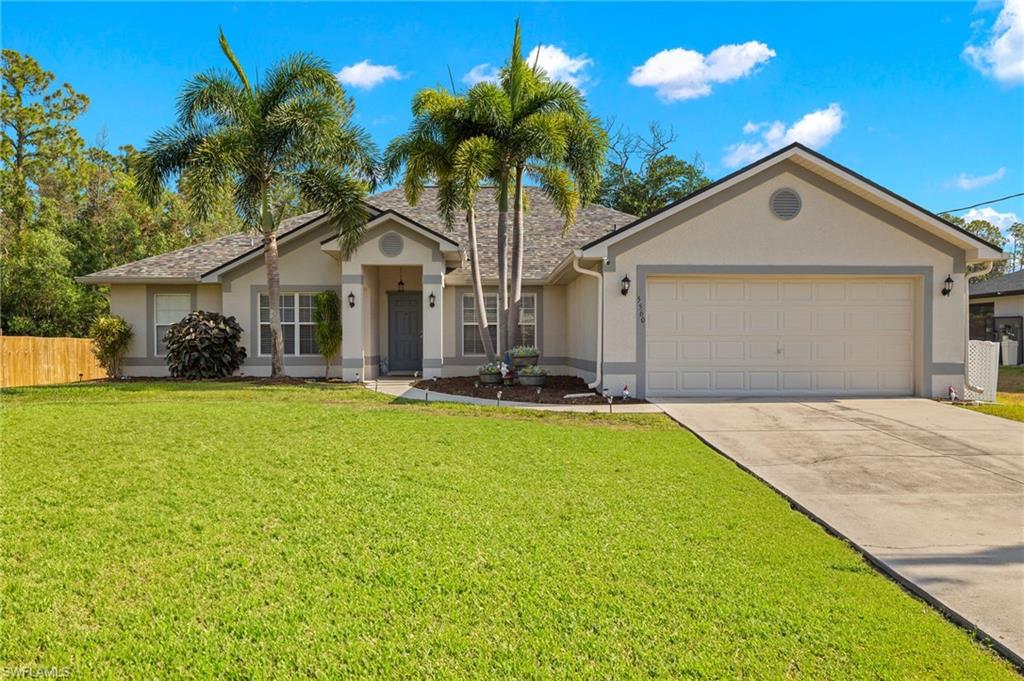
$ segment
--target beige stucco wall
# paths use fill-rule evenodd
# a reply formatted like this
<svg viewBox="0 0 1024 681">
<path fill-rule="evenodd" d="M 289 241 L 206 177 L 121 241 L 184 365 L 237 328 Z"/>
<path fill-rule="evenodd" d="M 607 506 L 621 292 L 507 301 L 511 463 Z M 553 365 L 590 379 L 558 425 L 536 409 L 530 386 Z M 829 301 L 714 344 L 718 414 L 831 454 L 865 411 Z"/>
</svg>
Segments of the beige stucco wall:
<svg viewBox="0 0 1024 681">
<path fill-rule="evenodd" d="M 341 265 L 342 296 L 345 301 L 350 291 L 356 295 L 357 303 L 354 309 L 342 304 L 343 329 L 342 374 L 347 381 L 376 376 L 378 358 L 387 354 L 387 291 L 396 290 L 400 266 L 406 292 L 422 291 L 423 376 L 442 375 L 444 300 L 442 293 L 445 264 L 437 243 L 392 219 L 368 232 L 365 240 Z M 392 231 L 403 238 L 403 250 L 396 256 L 385 256 L 380 247 L 380 239 Z M 435 293 L 435 308 L 429 308 L 428 294 Z"/>
<path fill-rule="evenodd" d="M 187 293 L 195 300 L 194 309 L 221 312 L 221 286 L 216 284 L 198 285 L 166 284 L 114 284 L 109 287 L 109 297 L 111 313 L 120 316 L 132 327 L 133 337 L 125 360 L 125 371 L 126 375 L 151 376 L 162 376 L 168 374 L 163 358 L 154 355 L 154 329 L 153 296 L 159 293 Z"/>
<path fill-rule="evenodd" d="M 597 325 L 598 309 L 598 282 L 592 276 L 580 275 L 565 287 L 565 321 L 566 352 L 573 373 L 589 381 L 593 381 L 596 375 L 595 367 L 597 355 L 598 329 Z"/>
<path fill-rule="evenodd" d="M 295 240 L 282 243 L 279 249 L 279 271 L 282 291 L 318 292 L 332 287 L 340 294 L 341 268 L 338 260 L 322 250 L 320 242 L 334 233 L 334 227 L 324 225 L 308 231 Z M 266 272 L 262 255 L 253 259 L 236 269 L 223 274 L 222 314 L 234 316 L 243 329 L 242 342 L 248 352 L 248 357 L 241 370 L 243 374 L 261 376 L 270 375 L 270 356 L 260 356 L 256 328 L 257 320 L 253 318 L 257 292 L 266 291 Z M 285 358 L 286 373 L 295 376 L 322 376 L 324 370 L 322 357 L 317 356 L 289 356 Z M 332 370 L 332 375 L 339 375 L 337 364 Z M 342 299 L 342 308 L 347 306 Z"/>
<path fill-rule="evenodd" d="M 110 285 L 109 292 L 110 313 L 122 317 L 131 327 L 133 331 L 133 337 L 126 358 L 143 358 L 147 356 L 146 347 L 147 337 L 146 332 L 147 318 L 146 285 L 138 284 L 130 285 Z"/>
<path fill-rule="evenodd" d="M 636 295 L 620 296 L 620 279 L 627 273 L 639 289 L 638 266 L 763 266 L 908 267 L 932 268 L 932 362 L 946 373 L 937 372 L 927 381 L 918 366 L 917 393 L 924 395 L 941 395 L 948 384 L 962 385 L 962 370 L 950 372 L 940 365 L 963 365 L 966 316 L 963 267 L 950 253 L 943 252 L 850 203 L 841 191 L 829 191 L 789 171 L 768 178 L 704 212 L 666 218 L 662 226 L 670 228 L 646 240 L 641 232 L 608 250 L 614 264 L 605 274 L 604 361 L 627 369 L 606 373 L 605 385 L 615 391 L 624 384 L 636 385 Z M 794 220 L 777 220 L 768 210 L 769 196 L 782 187 L 794 188 L 802 198 L 802 210 Z M 945 276 L 953 275 L 955 294 L 946 298 L 938 294 Z M 923 282 L 918 285 L 917 310 L 923 306 Z M 918 319 L 919 348 L 927 332 Z M 918 351 L 919 365 L 924 354 Z"/>
</svg>

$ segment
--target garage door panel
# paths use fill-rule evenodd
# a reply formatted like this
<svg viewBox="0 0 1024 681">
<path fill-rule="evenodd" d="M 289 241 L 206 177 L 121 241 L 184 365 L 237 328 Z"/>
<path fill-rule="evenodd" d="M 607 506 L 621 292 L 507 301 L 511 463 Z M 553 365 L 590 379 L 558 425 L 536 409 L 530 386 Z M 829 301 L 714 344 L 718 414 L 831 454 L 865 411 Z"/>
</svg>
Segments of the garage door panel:
<svg viewBox="0 0 1024 681">
<path fill-rule="evenodd" d="M 680 358 L 685 361 L 690 360 L 706 360 L 711 359 L 711 343 L 707 341 L 685 341 L 680 344 Z"/>
<path fill-rule="evenodd" d="M 745 347 L 743 341 L 719 341 L 714 343 L 714 358 L 717 360 L 735 361 L 744 359 L 745 353 Z"/>
<path fill-rule="evenodd" d="M 747 298 L 751 301 L 774 301 L 778 300 L 779 294 L 779 284 L 775 281 L 753 281 L 747 283 Z"/>
<path fill-rule="evenodd" d="M 813 329 L 812 320 L 813 316 L 811 310 L 805 309 L 799 309 L 797 310 L 784 310 L 781 316 L 782 321 L 781 326 L 782 330 L 789 332 L 809 333 Z"/>
<path fill-rule="evenodd" d="M 779 327 L 778 318 L 779 314 L 777 310 L 771 309 L 766 310 L 754 310 L 747 312 L 747 329 L 752 332 L 757 333 L 772 332 L 777 331 Z"/>
<path fill-rule="evenodd" d="M 745 299 L 745 284 L 740 281 L 721 281 L 712 283 L 713 300 L 722 302 L 741 301 Z"/>
<path fill-rule="evenodd" d="M 684 301 L 695 302 L 705 302 L 711 299 L 711 282 L 684 282 L 679 283 L 679 299 Z"/>
<path fill-rule="evenodd" d="M 913 280 L 857 278 L 794 279 L 654 277 L 648 284 L 648 322 L 646 326 L 646 390 L 651 395 L 778 394 L 909 394 L 913 392 L 915 284 Z"/>
<path fill-rule="evenodd" d="M 677 342 L 673 340 L 665 341 L 648 341 L 646 351 L 648 359 L 652 361 L 658 361 L 663 360 L 674 361 L 678 359 L 677 352 Z"/>
<path fill-rule="evenodd" d="M 658 302 L 662 302 L 669 301 L 673 302 L 677 300 L 677 292 L 678 286 L 675 281 L 652 281 L 648 286 L 648 291 L 647 295 L 649 303 L 653 305 Z"/>
<path fill-rule="evenodd" d="M 680 383 L 683 390 L 702 391 L 707 391 L 711 389 L 712 374 L 709 372 L 682 372 Z"/>
<path fill-rule="evenodd" d="M 844 312 L 840 311 L 819 311 L 814 314 L 815 330 L 828 333 L 836 333 L 845 331 L 846 327 L 846 316 Z"/>
<path fill-rule="evenodd" d="M 713 330 L 718 333 L 738 332 L 744 330 L 744 315 L 743 311 L 716 311 L 713 315 L 714 324 Z"/>
</svg>

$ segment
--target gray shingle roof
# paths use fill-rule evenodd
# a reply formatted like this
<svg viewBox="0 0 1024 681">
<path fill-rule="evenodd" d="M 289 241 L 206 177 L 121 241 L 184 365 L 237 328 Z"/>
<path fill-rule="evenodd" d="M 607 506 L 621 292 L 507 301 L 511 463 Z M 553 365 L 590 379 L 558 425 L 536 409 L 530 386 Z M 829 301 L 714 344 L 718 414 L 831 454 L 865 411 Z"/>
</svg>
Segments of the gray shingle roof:
<svg viewBox="0 0 1024 681">
<path fill-rule="evenodd" d="M 997 295 L 1011 293 L 1024 293 L 1024 270 L 1019 270 L 1014 272 L 990 279 L 978 282 L 972 282 L 970 288 L 970 296 L 989 295 Z"/>
<path fill-rule="evenodd" d="M 528 208 L 525 219 L 526 239 L 526 252 L 524 260 L 524 277 L 528 279 L 544 278 L 575 248 L 635 219 L 634 216 L 598 205 L 591 205 L 580 210 L 575 223 L 564 238 L 561 234 L 563 223 L 552 203 L 536 188 L 527 188 Z M 111 268 L 82 277 L 81 281 L 97 283 L 121 280 L 195 279 L 259 247 L 261 240 L 259 236 L 237 233 L 196 245 Z M 467 241 L 464 222 L 458 222 L 451 231 L 446 230 L 443 221 L 436 213 L 437 189 L 427 188 L 417 206 L 409 206 L 401 189 L 388 190 L 369 197 L 366 202 L 378 211 L 393 210 L 432 230 L 444 234 L 464 247 Z M 483 277 L 496 278 L 496 237 L 497 209 L 494 189 L 481 189 L 477 202 L 477 221 L 478 241 Z M 278 231 L 279 238 L 301 227 L 322 214 L 316 211 L 284 220 Z"/>
<path fill-rule="evenodd" d="M 592 204 L 580 210 L 576 221 L 562 238 L 563 221 L 552 202 L 537 188 L 528 187 L 525 227 L 524 279 L 540 279 L 546 277 L 572 250 L 614 229 L 635 220 L 634 216 L 599 205 Z M 418 204 L 414 207 L 408 204 L 401 189 L 390 190 L 375 195 L 368 200 L 371 205 L 382 210 L 391 209 L 433 230 L 447 235 L 466 249 L 468 242 L 464 221 L 458 221 L 449 233 L 436 210 L 437 188 L 427 188 Z M 481 189 L 476 202 L 478 245 L 482 276 L 486 278 L 497 278 L 497 240 L 496 229 L 498 212 L 496 200 L 496 191 L 492 188 Z M 509 229 L 511 237 L 511 212 L 509 218 Z"/>
<path fill-rule="evenodd" d="M 93 273 L 81 278 L 86 281 L 149 279 L 196 279 L 203 274 L 232 260 L 260 246 L 262 240 L 260 236 L 247 233 L 235 233 L 209 241 Z M 283 220 L 277 232 L 279 238 L 297 229 L 320 215 L 319 210 Z"/>
</svg>

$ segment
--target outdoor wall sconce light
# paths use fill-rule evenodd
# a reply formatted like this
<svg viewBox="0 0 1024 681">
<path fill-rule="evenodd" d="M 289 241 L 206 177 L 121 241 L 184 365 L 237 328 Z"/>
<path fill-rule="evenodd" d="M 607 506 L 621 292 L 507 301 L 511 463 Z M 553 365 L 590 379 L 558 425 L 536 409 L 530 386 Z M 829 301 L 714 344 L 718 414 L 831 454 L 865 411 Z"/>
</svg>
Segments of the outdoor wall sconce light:
<svg viewBox="0 0 1024 681">
<path fill-rule="evenodd" d="M 355 296 L 353 292 L 350 292 L 347 297 L 348 303 L 350 308 L 354 308 L 355 304 Z"/>
<path fill-rule="evenodd" d="M 435 307 L 436 300 L 435 293 L 431 292 L 428 297 L 428 301 L 430 309 Z"/>
<path fill-rule="evenodd" d="M 398 292 L 404 292 L 405 286 L 404 279 L 402 274 L 402 270 L 400 267 L 400 276 L 399 280 L 397 284 L 397 288 Z"/>
<path fill-rule="evenodd" d="M 941 292 L 943 296 L 949 296 L 953 288 L 954 282 L 951 276 L 947 276 L 944 282 L 944 285 Z"/>
<path fill-rule="evenodd" d="M 631 283 L 631 279 L 626 274 L 621 281 L 621 294 L 624 296 L 628 295 Z"/>
</svg>

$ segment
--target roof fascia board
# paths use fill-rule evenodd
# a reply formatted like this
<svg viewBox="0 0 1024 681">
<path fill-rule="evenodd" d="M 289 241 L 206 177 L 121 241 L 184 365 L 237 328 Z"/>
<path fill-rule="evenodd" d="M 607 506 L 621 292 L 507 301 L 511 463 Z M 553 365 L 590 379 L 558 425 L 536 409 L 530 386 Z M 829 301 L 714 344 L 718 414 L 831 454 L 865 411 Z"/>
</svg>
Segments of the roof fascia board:
<svg viewBox="0 0 1024 681">
<path fill-rule="evenodd" d="M 126 285 L 130 284 L 167 285 L 185 284 L 192 285 L 202 283 L 199 277 L 167 277 L 163 278 L 151 277 L 123 277 L 119 276 L 105 277 L 100 277 L 93 275 L 86 275 L 73 278 L 76 282 L 89 285 Z"/>
</svg>

